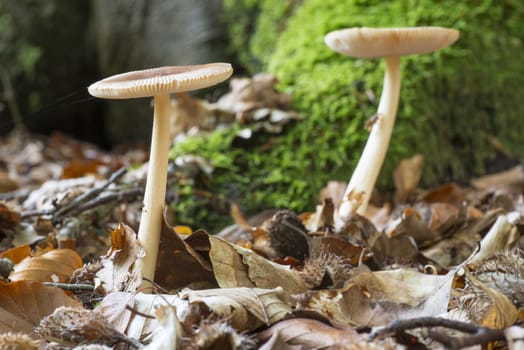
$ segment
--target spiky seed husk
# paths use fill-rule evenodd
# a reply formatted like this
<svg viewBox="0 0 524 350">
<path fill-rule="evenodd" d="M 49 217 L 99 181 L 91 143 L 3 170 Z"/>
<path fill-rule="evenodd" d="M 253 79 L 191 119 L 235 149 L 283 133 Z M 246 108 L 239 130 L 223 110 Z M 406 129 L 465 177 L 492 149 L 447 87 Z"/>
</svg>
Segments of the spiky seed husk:
<svg viewBox="0 0 524 350">
<path fill-rule="evenodd" d="M 273 215 L 273 217 L 263 223 L 262 228 L 269 233 L 271 246 L 275 251 L 279 257 L 283 257 L 290 256 L 302 260 L 308 255 L 308 246 L 307 231 L 297 214 L 289 210 L 281 210 Z"/>
</svg>

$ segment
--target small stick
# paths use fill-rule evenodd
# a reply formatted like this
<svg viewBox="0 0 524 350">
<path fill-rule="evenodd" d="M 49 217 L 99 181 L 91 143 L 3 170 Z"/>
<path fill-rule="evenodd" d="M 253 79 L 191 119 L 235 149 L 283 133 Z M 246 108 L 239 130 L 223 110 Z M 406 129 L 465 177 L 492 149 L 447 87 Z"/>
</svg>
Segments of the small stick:
<svg viewBox="0 0 524 350">
<path fill-rule="evenodd" d="M 135 188 L 127 190 L 114 193 L 98 197 L 91 200 L 78 206 L 77 208 L 72 211 L 72 214 L 78 214 L 85 211 L 108 203 L 112 201 L 119 201 L 125 198 L 134 197 L 138 196 L 143 194 L 144 192 L 143 188 Z"/>
<path fill-rule="evenodd" d="M 109 185 L 113 183 L 120 178 L 127 172 L 127 168 L 121 168 L 113 173 L 107 181 L 102 185 L 98 187 L 92 189 L 82 194 L 75 198 L 65 206 L 57 210 L 54 214 L 56 216 L 60 216 L 66 214 L 72 210 L 81 203 L 88 201 L 94 198 L 104 191 Z"/>
<path fill-rule="evenodd" d="M 473 334 L 477 332 L 479 327 L 475 326 L 474 324 L 437 317 L 421 317 L 417 318 L 413 318 L 405 320 L 397 320 L 392 322 L 384 328 L 379 329 L 370 335 L 374 339 L 383 335 L 411 329 L 429 327 L 441 327 L 448 328 L 467 333 Z"/>
<path fill-rule="evenodd" d="M 432 339 L 442 344 L 446 348 L 450 350 L 456 350 L 477 345 L 484 345 L 496 341 L 506 341 L 504 330 L 500 330 L 483 327 L 478 327 L 476 334 L 471 334 L 459 336 L 453 336 L 430 330 L 427 335 Z"/>
<path fill-rule="evenodd" d="M 66 205 L 60 208 L 56 208 L 47 210 L 35 211 L 31 211 L 25 212 L 21 214 L 21 218 L 23 219 L 34 216 L 53 215 L 56 217 L 67 214 L 83 203 L 88 202 L 94 199 L 112 184 L 120 178 L 127 172 L 127 168 L 121 168 L 113 173 L 107 181 L 102 185 L 98 187 L 92 189 L 78 196 Z"/>
<path fill-rule="evenodd" d="M 49 282 L 42 282 L 47 286 L 56 287 L 61 289 L 68 290 L 77 290 L 94 291 L 94 286 L 89 284 L 71 284 L 67 283 Z"/>
<path fill-rule="evenodd" d="M 428 330 L 428 337 L 442 344 L 448 349 L 453 350 L 474 345 L 480 345 L 495 341 L 505 340 L 504 330 L 492 329 L 475 325 L 470 323 L 435 317 L 421 317 L 421 318 L 398 320 L 394 321 L 387 326 L 379 329 L 370 334 L 370 339 L 375 339 L 379 337 L 383 337 L 390 333 L 392 333 L 419 328 L 441 327 L 458 331 L 467 334 L 460 336 L 452 336 L 433 330 Z"/>
</svg>

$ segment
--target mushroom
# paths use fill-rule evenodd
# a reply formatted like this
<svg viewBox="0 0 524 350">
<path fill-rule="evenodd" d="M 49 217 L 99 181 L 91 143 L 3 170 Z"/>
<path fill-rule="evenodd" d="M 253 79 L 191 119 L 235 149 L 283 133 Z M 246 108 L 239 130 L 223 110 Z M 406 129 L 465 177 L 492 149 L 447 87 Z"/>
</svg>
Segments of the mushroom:
<svg viewBox="0 0 524 350">
<path fill-rule="evenodd" d="M 232 66 L 227 63 L 213 63 L 201 65 L 164 67 L 135 71 L 112 76 L 95 83 L 88 87 L 89 93 L 96 97 L 111 99 L 123 99 L 147 97 L 154 97 L 154 115 L 149 164 L 142 211 L 138 235 L 138 239 L 145 252 L 145 256 L 139 258 L 135 264 L 137 269 L 141 269 L 143 278 L 153 281 L 156 265 L 160 235 L 161 231 L 166 190 L 168 158 L 168 153 L 170 142 L 170 93 L 185 92 L 207 87 L 220 83 L 230 77 L 232 73 Z"/>
<path fill-rule="evenodd" d="M 338 217 L 345 222 L 355 213 L 364 215 L 374 186 L 385 157 L 395 120 L 400 92 L 400 56 L 428 53 L 447 47 L 456 41 L 459 36 L 459 32 L 453 29 L 438 27 L 384 28 L 367 28 L 363 27 L 338 30 L 328 33 L 325 37 L 325 43 L 334 51 L 357 58 L 372 58 L 385 57 L 386 63 L 384 85 L 375 121 L 362 154 L 350 180 L 338 211 Z"/>
</svg>

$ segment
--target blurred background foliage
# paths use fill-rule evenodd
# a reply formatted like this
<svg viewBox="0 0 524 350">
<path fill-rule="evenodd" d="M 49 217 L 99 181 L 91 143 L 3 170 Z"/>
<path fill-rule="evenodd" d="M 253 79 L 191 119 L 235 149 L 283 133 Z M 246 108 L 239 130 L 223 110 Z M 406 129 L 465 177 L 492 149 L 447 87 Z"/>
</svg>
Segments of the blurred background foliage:
<svg viewBox="0 0 524 350">
<path fill-rule="evenodd" d="M 88 1 L 50 0 L 43 2 L 28 0 L 0 0 L 0 64 L 9 76 L 25 123 L 30 130 L 43 133 L 59 130 L 109 147 L 126 142 L 148 142 L 151 120 L 149 106 L 141 101 L 86 101 L 85 87 L 100 78 L 124 71 L 162 65 L 194 64 L 216 61 L 232 61 L 237 75 L 250 75 L 267 70 L 278 77 L 280 90 L 292 93 L 294 107 L 305 119 L 289 126 L 277 137 L 259 133 L 246 142 L 234 137 L 235 130 L 222 131 L 174 145 L 172 156 L 195 154 L 214 161 L 215 171 L 209 179 L 202 175 L 190 181 L 171 183 L 177 199 L 172 204 L 179 222 L 215 230 L 229 222 L 228 210 L 230 201 L 237 202 L 248 215 L 265 208 L 284 207 L 300 211 L 313 209 L 318 191 L 329 180 L 348 180 L 367 137 L 364 124 L 375 112 L 382 86 L 383 64 L 380 60 L 357 60 L 334 53 L 325 46 L 322 39 L 328 31 L 353 26 L 411 26 L 436 25 L 452 27 L 461 30 L 461 39 L 452 48 L 433 54 L 402 59 L 403 82 L 398 121 L 379 183 L 381 189 L 391 189 L 391 171 L 401 158 L 422 152 L 426 158 L 423 180 L 425 186 L 452 180 L 464 183 L 474 176 L 509 166 L 524 157 L 524 147 L 521 135 L 524 125 L 521 97 L 524 93 L 524 26 L 524 3 L 520 0 L 392 0 L 138 0 Z M 4 133 L 12 127 L 10 112 L 4 95 L 0 112 L 0 125 Z M 218 89 L 203 91 L 202 98 L 215 99 L 228 88 L 223 83 Z"/>
</svg>

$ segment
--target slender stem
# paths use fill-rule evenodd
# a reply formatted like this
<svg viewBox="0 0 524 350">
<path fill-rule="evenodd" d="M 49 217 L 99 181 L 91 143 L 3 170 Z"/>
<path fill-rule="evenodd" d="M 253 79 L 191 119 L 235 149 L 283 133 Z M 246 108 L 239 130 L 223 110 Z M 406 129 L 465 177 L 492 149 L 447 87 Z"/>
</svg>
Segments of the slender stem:
<svg viewBox="0 0 524 350">
<path fill-rule="evenodd" d="M 145 256 L 136 262 L 142 267 L 142 277 L 153 281 L 155 270 L 163 219 L 163 212 L 165 200 L 167 176 L 168 158 L 170 127 L 170 103 L 169 94 L 164 95 L 159 95 L 154 97 L 154 114 L 153 129 L 147 179 L 144 196 L 144 200 L 138 235 L 138 240 L 145 251 Z"/>
<path fill-rule="evenodd" d="M 355 212 L 364 216 L 373 188 L 383 163 L 393 129 L 397 110 L 400 90 L 400 56 L 391 56 L 386 58 L 386 67 L 384 79 L 384 85 L 377 113 L 377 119 L 373 126 L 363 152 L 355 169 L 345 193 L 343 201 L 339 209 L 339 216 L 342 220 L 346 220 Z"/>
</svg>

